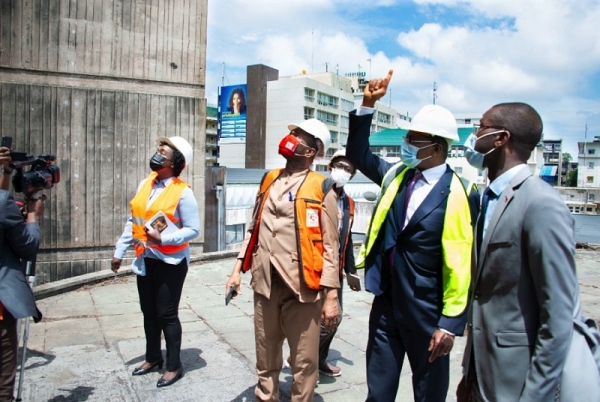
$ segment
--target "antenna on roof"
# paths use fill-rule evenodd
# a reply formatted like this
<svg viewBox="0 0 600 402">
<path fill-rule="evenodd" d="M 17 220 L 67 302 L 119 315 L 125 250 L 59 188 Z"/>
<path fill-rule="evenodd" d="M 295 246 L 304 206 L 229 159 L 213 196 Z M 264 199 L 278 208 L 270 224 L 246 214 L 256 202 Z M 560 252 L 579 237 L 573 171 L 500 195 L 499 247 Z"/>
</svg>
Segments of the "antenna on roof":
<svg viewBox="0 0 600 402">
<path fill-rule="evenodd" d="M 436 100 L 438 96 L 437 95 L 437 84 L 434 80 L 433 85 L 433 102 L 434 106 L 436 104 Z"/>
</svg>

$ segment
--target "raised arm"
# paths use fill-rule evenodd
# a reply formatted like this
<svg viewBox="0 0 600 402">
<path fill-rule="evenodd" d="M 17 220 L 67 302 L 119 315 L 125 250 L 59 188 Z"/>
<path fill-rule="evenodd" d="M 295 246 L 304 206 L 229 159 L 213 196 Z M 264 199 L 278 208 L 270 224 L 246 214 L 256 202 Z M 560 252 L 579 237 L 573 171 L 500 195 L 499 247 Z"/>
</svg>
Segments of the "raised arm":
<svg viewBox="0 0 600 402">
<path fill-rule="evenodd" d="M 386 94 L 389 83 L 394 70 L 390 70 L 386 78 L 371 80 L 365 88 L 364 92 L 362 105 L 356 111 L 350 112 L 350 121 L 348 141 L 346 151 L 346 157 L 352 162 L 354 166 L 375 183 L 380 184 L 386 172 L 393 164 L 386 162 L 372 153 L 369 147 L 370 128 L 374 110 L 375 103 Z"/>
</svg>

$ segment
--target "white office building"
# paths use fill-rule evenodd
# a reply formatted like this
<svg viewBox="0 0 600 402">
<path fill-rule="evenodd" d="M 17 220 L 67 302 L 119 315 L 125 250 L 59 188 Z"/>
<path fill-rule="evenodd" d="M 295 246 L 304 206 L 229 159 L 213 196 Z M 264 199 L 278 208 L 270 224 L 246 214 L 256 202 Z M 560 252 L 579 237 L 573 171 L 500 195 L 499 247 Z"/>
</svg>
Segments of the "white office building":
<svg viewBox="0 0 600 402">
<path fill-rule="evenodd" d="M 315 161 L 314 171 L 325 171 L 328 159 L 335 151 L 346 146 L 349 127 L 348 113 L 357 107 L 355 94 L 361 89 L 353 87 L 357 81 L 328 71 L 324 73 L 310 74 L 282 77 L 275 81 L 268 81 L 267 86 L 266 139 L 265 169 L 270 169 L 285 166 L 285 159 L 277 153 L 279 141 L 288 133 L 288 124 L 299 123 L 307 119 L 316 118 L 326 124 L 331 134 L 331 145 L 324 159 Z M 245 168 L 246 143 L 220 144 L 219 165 L 231 168 Z M 395 109 L 378 102 L 375 111 L 371 131 L 375 132 L 387 128 L 396 128 L 399 120 L 405 121 L 409 117 L 400 115 Z"/>
</svg>

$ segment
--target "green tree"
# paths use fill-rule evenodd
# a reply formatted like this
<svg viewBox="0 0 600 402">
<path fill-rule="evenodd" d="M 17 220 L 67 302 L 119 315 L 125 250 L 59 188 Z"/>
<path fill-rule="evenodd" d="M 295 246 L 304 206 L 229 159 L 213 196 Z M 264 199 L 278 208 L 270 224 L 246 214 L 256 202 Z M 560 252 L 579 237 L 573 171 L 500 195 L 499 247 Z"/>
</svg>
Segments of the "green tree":
<svg viewBox="0 0 600 402">
<path fill-rule="evenodd" d="M 568 163 L 572 161 L 572 159 L 573 159 L 571 154 L 567 152 L 563 153 L 563 162 L 564 162 Z"/>
<path fill-rule="evenodd" d="M 575 169 L 568 172 L 566 181 L 565 185 L 568 187 L 576 187 L 577 185 L 577 180 L 578 176 L 577 173 L 577 169 Z"/>
</svg>

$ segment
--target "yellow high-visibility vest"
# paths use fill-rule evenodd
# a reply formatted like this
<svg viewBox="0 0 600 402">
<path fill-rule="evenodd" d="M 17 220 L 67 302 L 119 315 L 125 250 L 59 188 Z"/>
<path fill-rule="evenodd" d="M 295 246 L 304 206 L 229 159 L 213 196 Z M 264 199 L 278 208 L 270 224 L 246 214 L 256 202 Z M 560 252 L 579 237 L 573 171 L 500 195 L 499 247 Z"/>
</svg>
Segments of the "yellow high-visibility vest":
<svg viewBox="0 0 600 402">
<path fill-rule="evenodd" d="M 442 276 L 443 280 L 443 309 L 442 314 L 449 317 L 454 317 L 463 313 L 467 306 L 471 274 L 472 250 L 474 238 L 474 226 L 469 203 L 469 194 L 477 188 L 473 183 L 463 180 L 454 172 L 451 182 L 445 214 L 441 240 L 443 256 Z M 365 263 L 367 259 L 374 251 L 373 247 L 405 175 L 410 169 L 400 162 L 390 168 L 382 180 L 381 192 L 369 224 L 366 238 L 361 247 L 356 262 L 356 268 L 369 268 Z"/>
</svg>

